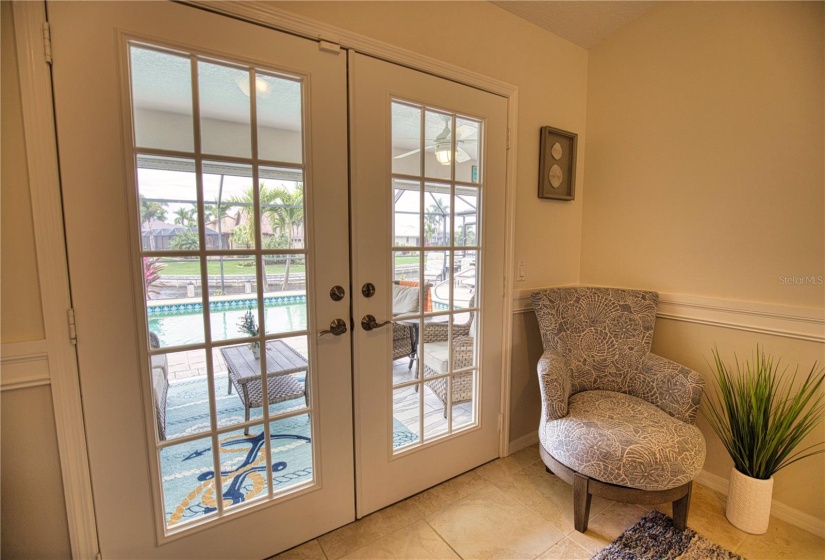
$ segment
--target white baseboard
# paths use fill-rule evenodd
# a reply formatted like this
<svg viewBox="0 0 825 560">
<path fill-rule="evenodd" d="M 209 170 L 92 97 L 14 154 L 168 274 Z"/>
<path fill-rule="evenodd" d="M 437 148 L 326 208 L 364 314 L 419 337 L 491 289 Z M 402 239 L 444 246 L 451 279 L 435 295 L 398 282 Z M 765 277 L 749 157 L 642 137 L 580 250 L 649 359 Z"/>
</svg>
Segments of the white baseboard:
<svg viewBox="0 0 825 560">
<path fill-rule="evenodd" d="M 773 499 L 772 504 L 771 515 L 779 519 L 813 534 L 821 538 L 825 538 L 825 520 L 817 518 Z M 711 489 L 727 495 L 728 489 L 728 480 L 703 470 L 699 474 L 694 481 Z"/>
<path fill-rule="evenodd" d="M 538 432 L 534 430 L 534 432 L 521 437 L 516 439 L 509 442 L 508 451 L 508 455 L 509 455 L 538 443 Z"/>
</svg>

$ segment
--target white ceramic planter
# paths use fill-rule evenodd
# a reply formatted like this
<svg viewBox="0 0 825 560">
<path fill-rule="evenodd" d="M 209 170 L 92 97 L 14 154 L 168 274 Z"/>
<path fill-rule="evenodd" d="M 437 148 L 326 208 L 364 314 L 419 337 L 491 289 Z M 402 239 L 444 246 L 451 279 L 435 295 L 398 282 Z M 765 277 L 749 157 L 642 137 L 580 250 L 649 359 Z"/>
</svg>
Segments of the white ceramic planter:
<svg viewBox="0 0 825 560">
<path fill-rule="evenodd" d="M 764 534 L 768 528 L 771 509 L 772 493 L 774 478 L 766 480 L 753 478 L 741 473 L 734 467 L 731 471 L 727 500 L 726 515 L 729 521 L 739 529 L 752 534 Z"/>
</svg>

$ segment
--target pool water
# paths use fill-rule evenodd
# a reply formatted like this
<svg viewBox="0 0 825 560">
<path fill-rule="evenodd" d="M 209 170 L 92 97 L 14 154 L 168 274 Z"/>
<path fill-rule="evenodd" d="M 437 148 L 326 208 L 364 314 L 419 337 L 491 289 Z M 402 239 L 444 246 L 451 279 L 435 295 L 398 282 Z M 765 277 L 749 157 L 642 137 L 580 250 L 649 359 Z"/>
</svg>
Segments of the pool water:
<svg viewBox="0 0 825 560">
<path fill-rule="evenodd" d="M 158 335 L 161 347 L 170 347 L 204 342 L 203 316 L 201 312 L 185 314 L 153 315 L 149 320 L 149 330 Z M 267 334 L 277 334 L 307 330 L 307 312 L 305 303 L 264 306 L 264 323 Z M 212 339 L 216 341 L 246 336 L 238 328 L 238 323 L 246 312 L 246 308 L 239 309 L 214 310 L 210 312 L 210 322 Z"/>
</svg>

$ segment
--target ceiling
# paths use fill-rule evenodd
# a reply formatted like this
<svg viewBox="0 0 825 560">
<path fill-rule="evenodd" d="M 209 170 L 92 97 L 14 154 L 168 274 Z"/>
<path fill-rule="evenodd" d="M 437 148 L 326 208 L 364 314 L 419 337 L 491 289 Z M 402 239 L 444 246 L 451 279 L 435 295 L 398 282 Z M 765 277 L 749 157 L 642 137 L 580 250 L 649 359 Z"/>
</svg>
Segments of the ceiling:
<svg viewBox="0 0 825 560">
<path fill-rule="evenodd" d="M 586 49 L 594 47 L 618 30 L 636 19 L 662 2 L 654 1 L 548 1 L 534 0 L 528 1 L 506 0 L 491 2 L 511 13 Z"/>
</svg>

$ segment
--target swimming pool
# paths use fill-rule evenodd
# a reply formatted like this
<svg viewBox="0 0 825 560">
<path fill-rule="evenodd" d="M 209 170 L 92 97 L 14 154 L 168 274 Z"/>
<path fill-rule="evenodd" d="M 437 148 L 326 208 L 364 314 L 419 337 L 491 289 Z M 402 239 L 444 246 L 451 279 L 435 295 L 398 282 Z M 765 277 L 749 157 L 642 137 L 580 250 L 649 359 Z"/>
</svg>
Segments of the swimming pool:
<svg viewBox="0 0 825 560">
<path fill-rule="evenodd" d="M 201 305 L 187 306 L 157 306 L 149 309 L 149 330 L 158 336 L 161 347 L 170 347 L 204 342 L 203 315 Z M 264 314 L 264 323 L 267 334 L 278 334 L 307 330 L 307 314 L 305 298 L 301 301 L 296 301 L 292 297 L 293 301 L 265 301 Z M 210 305 L 210 324 L 212 340 L 216 341 L 237 338 L 244 336 L 238 329 L 238 323 L 249 307 L 255 312 L 256 300 L 234 300 L 231 305 Z"/>
</svg>

